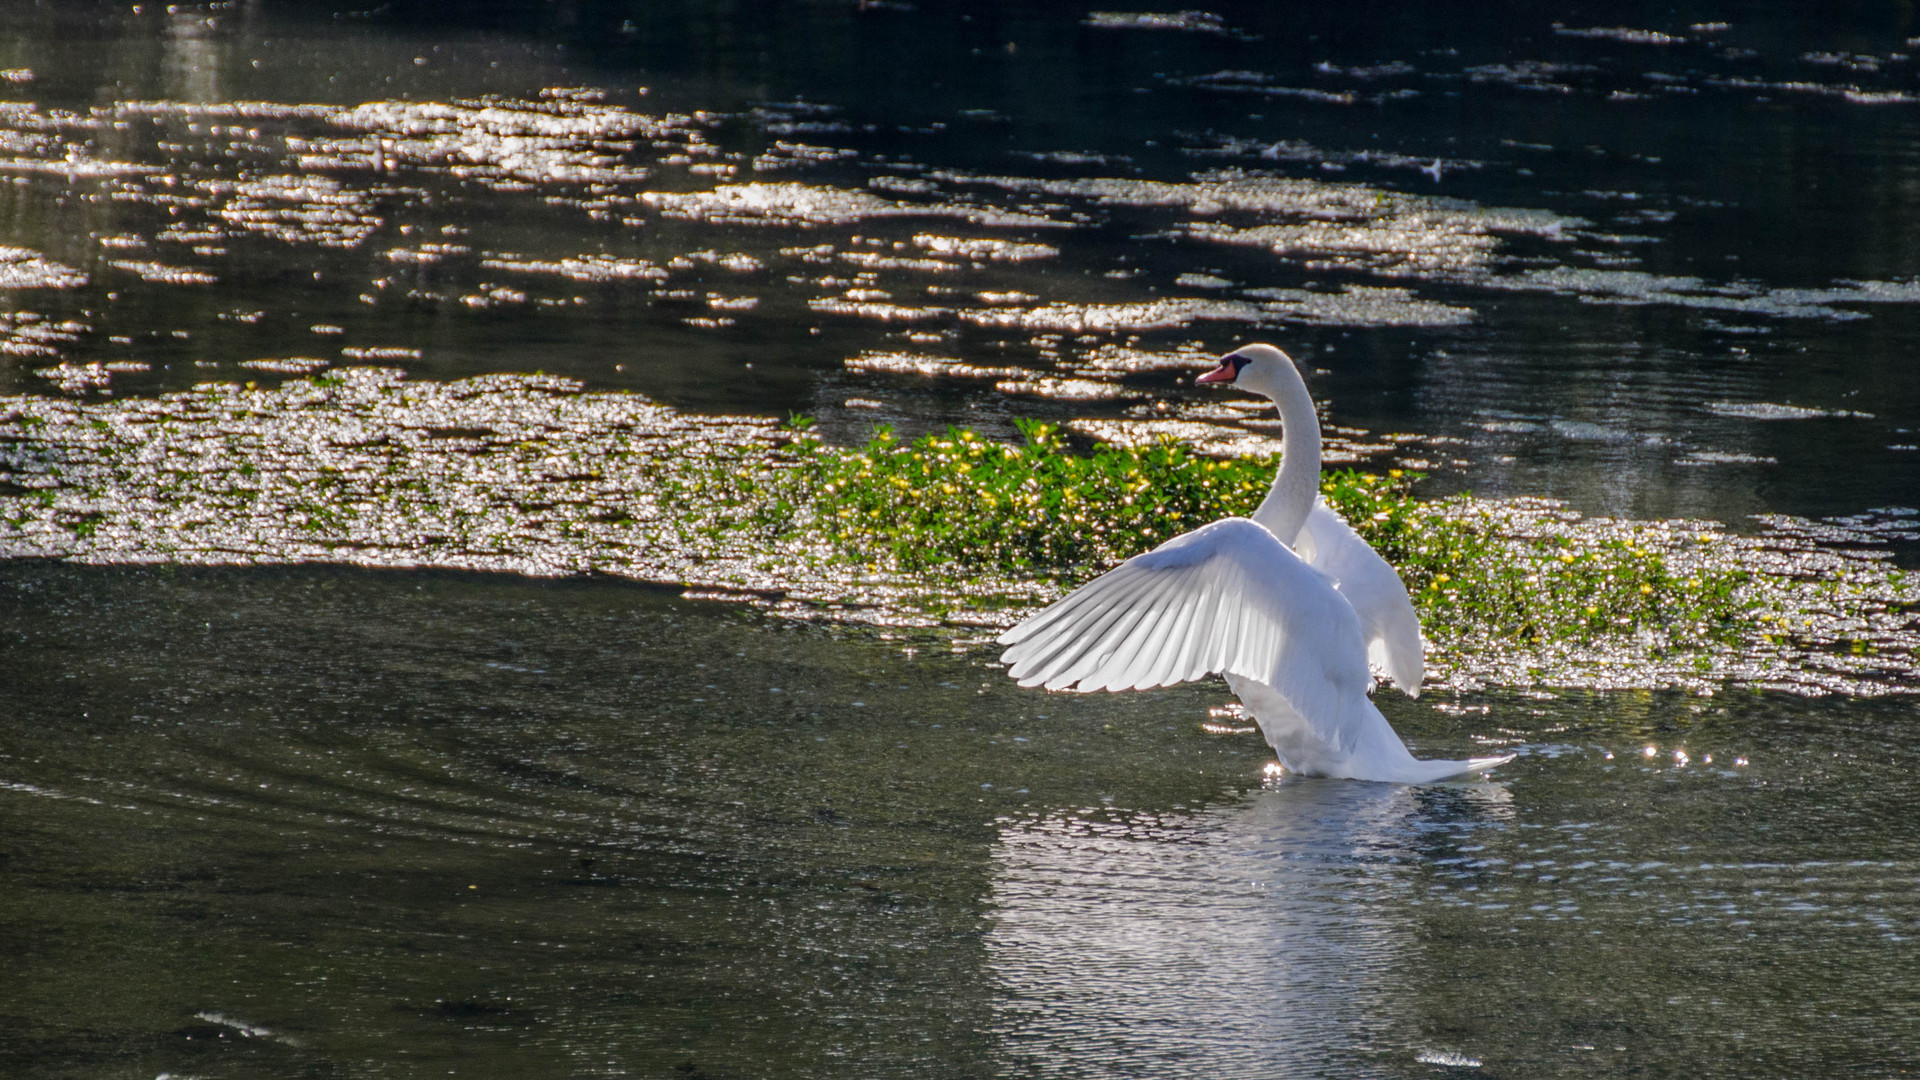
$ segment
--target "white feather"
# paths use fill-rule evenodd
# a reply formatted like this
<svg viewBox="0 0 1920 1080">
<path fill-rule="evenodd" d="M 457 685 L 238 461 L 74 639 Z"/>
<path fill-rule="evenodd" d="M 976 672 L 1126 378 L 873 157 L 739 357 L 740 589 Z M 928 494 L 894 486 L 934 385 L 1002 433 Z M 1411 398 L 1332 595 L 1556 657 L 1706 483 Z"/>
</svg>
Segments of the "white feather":
<svg viewBox="0 0 1920 1080">
<path fill-rule="evenodd" d="M 1304 560 L 1330 577 L 1355 610 L 1368 646 L 1368 660 L 1386 671 L 1396 687 L 1417 698 L 1424 675 L 1424 648 L 1417 614 L 1397 573 L 1322 499 L 1315 504 L 1293 546 Z"/>
</svg>

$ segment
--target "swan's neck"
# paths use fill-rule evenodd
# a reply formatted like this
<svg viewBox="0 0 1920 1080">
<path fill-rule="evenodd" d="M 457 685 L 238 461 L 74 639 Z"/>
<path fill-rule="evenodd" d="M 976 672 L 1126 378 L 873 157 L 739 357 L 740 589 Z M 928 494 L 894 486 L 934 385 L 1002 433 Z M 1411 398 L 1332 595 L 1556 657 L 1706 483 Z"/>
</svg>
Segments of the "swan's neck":
<svg viewBox="0 0 1920 1080">
<path fill-rule="evenodd" d="M 1270 491 L 1253 515 L 1253 519 L 1265 527 L 1284 543 L 1293 544 L 1312 509 L 1318 493 L 1321 458 L 1321 434 L 1313 403 L 1303 381 L 1291 363 L 1285 363 L 1280 387 L 1269 393 L 1278 409 L 1282 424 L 1282 461 Z"/>
</svg>

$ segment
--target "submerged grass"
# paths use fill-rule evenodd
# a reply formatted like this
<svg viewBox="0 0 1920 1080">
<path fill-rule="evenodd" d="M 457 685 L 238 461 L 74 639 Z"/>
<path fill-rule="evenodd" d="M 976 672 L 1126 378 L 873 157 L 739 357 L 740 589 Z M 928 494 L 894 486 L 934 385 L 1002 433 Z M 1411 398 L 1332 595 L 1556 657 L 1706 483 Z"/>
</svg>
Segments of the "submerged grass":
<svg viewBox="0 0 1920 1080">
<path fill-rule="evenodd" d="M 883 428 L 866 445 L 839 449 L 807 436 L 803 420 L 787 452 L 795 466 L 767 488 L 780 494 L 767 503 L 796 530 L 817 534 L 851 557 L 910 571 L 988 571 L 1033 575 L 1072 585 L 1179 534 L 1226 516 L 1251 514 L 1264 496 L 1279 463 L 1276 457 L 1213 460 L 1170 441 L 1134 448 L 1103 445 L 1075 454 L 1051 424 L 1021 422 L 1022 444 L 1008 446 L 959 428 L 905 442 Z M 1622 538 L 1575 536 L 1559 530 L 1515 529 L 1515 519 L 1465 495 L 1426 502 L 1409 495 L 1419 475 L 1338 470 L 1322 474 L 1322 497 L 1400 572 L 1430 637 L 1440 643 L 1482 640 L 1589 642 L 1605 636 L 1632 635 L 1648 648 L 1693 648 L 1703 640 L 1736 641 L 1760 602 L 1741 593 L 1751 575 L 1725 566 L 1674 567 L 1669 553 Z"/>
</svg>

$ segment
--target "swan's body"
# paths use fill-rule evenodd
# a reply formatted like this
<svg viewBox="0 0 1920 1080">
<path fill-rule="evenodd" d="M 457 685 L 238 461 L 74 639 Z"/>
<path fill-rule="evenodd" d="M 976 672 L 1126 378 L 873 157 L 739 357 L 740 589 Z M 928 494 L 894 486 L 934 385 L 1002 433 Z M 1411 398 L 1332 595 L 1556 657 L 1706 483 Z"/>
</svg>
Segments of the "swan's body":
<svg viewBox="0 0 1920 1080">
<path fill-rule="evenodd" d="M 1307 775 L 1398 782 L 1431 782 L 1489 769 L 1511 757 L 1444 761 L 1415 759 L 1370 700 L 1370 657 L 1403 691 L 1417 696 L 1424 671 L 1418 619 L 1395 571 L 1318 498 L 1320 434 L 1311 399 L 1290 358 L 1270 345 L 1251 345 L 1232 353 L 1200 381 L 1228 383 L 1273 397 L 1283 419 L 1283 461 L 1271 491 L 1251 518 L 1227 518 L 1167 541 L 1150 552 L 1135 556 L 1000 636 L 1010 673 L 1021 685 L 1084 691 L 1151 688 L 1220 673 L 1255 718 L 1286 770 Z"/>
</svg>

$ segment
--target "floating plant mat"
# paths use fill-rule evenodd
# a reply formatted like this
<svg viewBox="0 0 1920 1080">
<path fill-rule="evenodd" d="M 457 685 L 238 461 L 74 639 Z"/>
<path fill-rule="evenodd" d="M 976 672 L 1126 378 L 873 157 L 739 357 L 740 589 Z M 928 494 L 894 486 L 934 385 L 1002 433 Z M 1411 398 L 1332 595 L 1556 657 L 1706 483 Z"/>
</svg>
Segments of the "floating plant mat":
<svg viewBox="0 0 1920 1080">
<path fill-rule="evenodd" d="M 750 599 L 795 616 L 925 627 L 969 645 L 1122 557 L 1225 512 L 1248 512 L 1264 491 L 1271 461 L 1208 459 L 1172 442 L 1073 454 L 1046 425 L 1027 425 L 1024 447 L 961 432 L 901 444 L 884 431 L 865 447 L 837 448 L 766 420 L 694 417 L 625 393 L 589 393 L 564 378 L 496 375 L 453 382 L 411 381 L 392 369 L 354 368 L 264 389 L 217 382 L 155 399 L 79 402 L 31 397 L 0 398 L 0 555 L 101 563 L 259 564 L 305 562 L 508 571 L 541 576 L 602 573 Z M 1809 522 L 1769 519 L 1761 536 L 1736 536 L 1709 522 L 1589 520 L 1544 500 L 1411 499 L 1394 479 L 1341 471 L 1327 475 L 1324 494 L 1403 572 L 1432 642 L 1433 684 L 1462 690 L 1489 684 L 1711 690 L 1729 684 L 1805 692 L 1892 693 L 1920 686 L 1920 583 L 1892 567 L 1858 530 L 1823 530 Z"/>
</svg>

